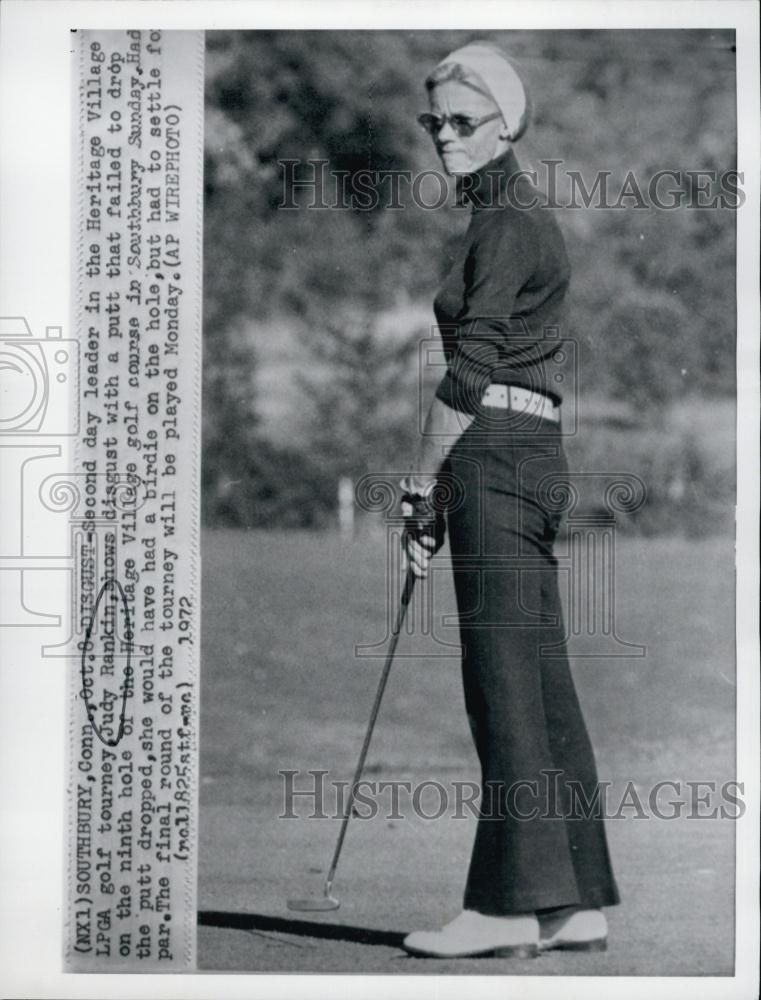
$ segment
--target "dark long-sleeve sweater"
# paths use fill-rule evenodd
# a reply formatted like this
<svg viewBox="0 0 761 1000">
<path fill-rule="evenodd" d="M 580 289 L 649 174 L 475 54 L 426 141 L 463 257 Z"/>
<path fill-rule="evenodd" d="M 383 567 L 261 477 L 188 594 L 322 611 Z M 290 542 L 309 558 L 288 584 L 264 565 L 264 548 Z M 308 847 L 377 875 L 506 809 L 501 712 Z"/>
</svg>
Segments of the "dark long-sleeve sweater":
<svg viewBox="0 0 761 1000">
<path fill-rule="evenodd" d="M 564 301 L 570 273 L 563 237 L 551 209 L 541 207 L 541 196 L 522 174 L 512 149 L 465 180 L 463 195 L 472 202 L 472 216 L 463 244 L 433 304 L 444 346 L 448 369 L 435 394 L 453 409 L 472 414 L 477 412 L 484 391 L 491 382 L 514 385 L 544 393 L 560 403 L 561 396 L 548 370 L 547 359 L 557 350 L 565 333 L 566 311 Z"/>
</svg>

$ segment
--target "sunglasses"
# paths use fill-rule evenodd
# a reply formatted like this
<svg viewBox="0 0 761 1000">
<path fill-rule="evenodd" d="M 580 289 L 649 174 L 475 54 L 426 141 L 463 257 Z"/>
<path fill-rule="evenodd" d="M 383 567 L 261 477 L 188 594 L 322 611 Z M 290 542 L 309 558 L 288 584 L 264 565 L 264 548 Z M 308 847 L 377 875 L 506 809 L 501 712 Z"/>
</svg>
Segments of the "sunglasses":
<svg viewBox="0 0 761 1000">
<path fill-rule="evenodd" d="M 432 136 L 437 135 L 448 121 L 458 137 L 471 137 L 480 126 L 501 116 L 501 112 L 498 111 L 476 119 L 461 115 L 442 115 L 431 113 L 423 113 L 418 116 L 418 122 L 427 133 Z"/>
</svg>

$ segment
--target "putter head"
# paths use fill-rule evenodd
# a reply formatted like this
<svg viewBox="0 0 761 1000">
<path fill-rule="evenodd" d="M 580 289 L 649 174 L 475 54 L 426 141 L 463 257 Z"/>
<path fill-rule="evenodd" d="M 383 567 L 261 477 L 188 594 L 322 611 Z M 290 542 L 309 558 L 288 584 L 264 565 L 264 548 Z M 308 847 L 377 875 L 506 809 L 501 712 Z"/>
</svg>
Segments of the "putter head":
<svg viewBox="0 0 761 1000">
<path fill-rule="evenodd" d="M 335 910 L 340 907 L 340 902 L 331 895 L 323 895 L 325 896 L 313 898 L 291 899 L 287 900 L 287 908 L 292 911 L 311 912 L 318 912 Z"/>
</svg>

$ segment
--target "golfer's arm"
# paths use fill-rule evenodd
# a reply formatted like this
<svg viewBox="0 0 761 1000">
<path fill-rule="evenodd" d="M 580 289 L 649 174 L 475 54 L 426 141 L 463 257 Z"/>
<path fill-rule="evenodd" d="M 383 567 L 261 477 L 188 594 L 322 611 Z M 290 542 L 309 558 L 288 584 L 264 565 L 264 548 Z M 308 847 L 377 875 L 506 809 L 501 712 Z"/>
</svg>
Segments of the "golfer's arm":
<svg viewBox="0 0 761 1000">
<path fill-rule="evenodd" d="M 420 489 L 435 477 L 457 441 L 473 421 L 474 417 L 452 408 L 439 399 L 434 397 L 428 410 L 424 425 L 424 429 L 413 470 L 413 477 Z"/>
</svg>

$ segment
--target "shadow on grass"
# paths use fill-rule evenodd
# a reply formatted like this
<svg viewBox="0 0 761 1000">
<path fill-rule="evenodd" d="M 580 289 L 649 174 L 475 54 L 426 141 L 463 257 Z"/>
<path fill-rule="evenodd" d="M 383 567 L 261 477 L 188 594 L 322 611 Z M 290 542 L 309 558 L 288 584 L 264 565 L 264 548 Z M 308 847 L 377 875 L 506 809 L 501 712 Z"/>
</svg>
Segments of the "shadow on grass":
<svg viewBox="0 0 761 1000">
<path fill-rule="evenodd" d="M 260 914 L 234 913 L 207 910 L 198 912 L 198 925 L 247 931 L 265 931 L 384 947 L 400 948 L 405 935 L 399 932 L 379 930 L 349 925 L 324 923 L 308 920 L 274 917 Z"/>
</svg>

